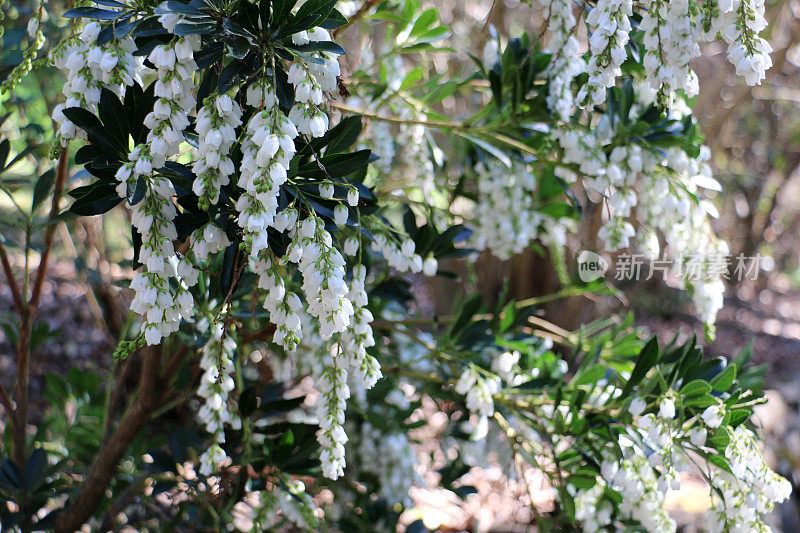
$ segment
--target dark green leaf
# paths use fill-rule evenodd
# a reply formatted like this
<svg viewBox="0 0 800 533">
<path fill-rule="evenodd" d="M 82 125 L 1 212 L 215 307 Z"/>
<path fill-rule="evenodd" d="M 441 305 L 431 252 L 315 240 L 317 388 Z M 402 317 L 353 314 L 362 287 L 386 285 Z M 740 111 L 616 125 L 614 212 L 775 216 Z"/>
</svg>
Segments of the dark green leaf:
<svg viewBox="0 0 800 533">
<path fill-rule="evenodd" d="M 634 387 L 644 378 L 651 368 L 655 365 L 658 360 L 659 354 L 659 349 L 657 340 L 654 336 L 647 343 L 641 351 L 630 377 L 624 387 L 621 398 L 624 398 L 632 392 Z"/>
<path fill-rule="evenodd" d="M 80 216 L 90 216 L 102 214 L 108 211 L 120 203 L 122 200 L 117 193 L 114 183 L 97 181 L 81 196 L 70 206 L 69 211 Z"/>
<path fill-rule="evenodd" d="M 91 7 L 78 7 L 68 11 L 63 14 L 63 17 L 68 18 L 90 18 L 98 20 L 113 20 L 118 18 L 123 13 L 116 11 L 112 11 Z"/>
<path fill-rule="evenodd" d="M 704 395 L 712 390 L 712 388 L 710 384 L 703 380 L 695 380 L 688 383 L 681 388 L 679 392 L 681 396 L 687 397 L 691 397 L 700 396 Z"/>
<path fill-rule="evenodd" d="M 721 392 L 725 392 L 729 390 L 735 380 L 737 373 L 737 368 L 735 364 L 730 364 L 718 375 L 712 379 L 710 383 L 714 391 Z"/>
<path fill-rule="evenodd" d="M 50 169 L 39 177 L 34 187 L 31 212 L 36 212 L 41 203 L 47 198 L 54 183 L 55 177 L 55 169 Z"/>
</svg>

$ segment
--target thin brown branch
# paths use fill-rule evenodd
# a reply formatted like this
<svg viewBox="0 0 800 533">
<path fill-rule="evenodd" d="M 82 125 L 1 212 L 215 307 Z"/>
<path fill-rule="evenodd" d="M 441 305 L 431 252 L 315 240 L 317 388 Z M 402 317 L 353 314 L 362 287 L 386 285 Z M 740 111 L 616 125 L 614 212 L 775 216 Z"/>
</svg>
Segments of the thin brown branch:
<svg viewBox="0 0 800 533">
<path fill-rule="evenodd" d="M 5 410 L 6 414 L 13 424 L 14 423 L 13 410 L 13 403 L 10 396 L 3 385 L 0 382 L 0 402 Z"/>
<path fill-rule="evenodd" d="M 376 4 L 379 0 L 366 0 L 362 5 L 348 20 L 345 24 L 334 29 L 332 32 L 333 37 L 335 37 L 343 30 L 351 25 L 356 21 L 363 17 L 372 6 Z"/>
<path fill-rule="evenodd" d="M 30 305 L 26 305 L 21 313 L 17 347 L 17 366 L 15 398 L 16 402 L 13 416 L 15 420 L 13 433 L 14 455 L 15 461 L 20 465 L 25 464 L 27 453 L 27 437 L 26 433 L 29 387 L 29 371 L 32 323 L 32 309 Z"/>
<path fill-rule="evenodd" d="M 46 275 L 49 258 L 52 249 L 56 226 L 52 222 L 59 213 L 59 205 L 64 188 L 66 180 L 68 161 L 68 149 L 64 148 L 61 153 L 58 163 L 53 195 L 49 217 L 51 224 L 49 224 L 45 232 L 44 246 L 36 276 L 29 305 L 35 310 L 37 308 L 41 294 L 42 287 Z"/>
<path fill-rule="evenodd" d="M 5 248 L 1 242 L 0 245 L 0 263 L 1 261 L 11 291 L 15 309 L 21 315 L 25 305 L 22 296 L 19 286 L 17 282 Z"/>
</svg>

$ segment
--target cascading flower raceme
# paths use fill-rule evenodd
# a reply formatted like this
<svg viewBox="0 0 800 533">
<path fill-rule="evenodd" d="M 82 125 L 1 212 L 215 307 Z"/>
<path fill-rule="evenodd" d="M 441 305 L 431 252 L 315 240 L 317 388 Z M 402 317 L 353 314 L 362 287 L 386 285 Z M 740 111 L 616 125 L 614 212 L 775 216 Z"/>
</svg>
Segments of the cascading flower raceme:
<svg viewBox="0 0 800 533">
<path fill-rule="evenodd" d="M 85 140 L 86 134 L 63 115 L 64 108 L 78 107 L 94 111 L 100 100 L 102 88 L 107 88 L 120 97 L 124 96 L 126 88 L 137 82 L 141 84 L 141 74 L 144 69 L 142 59 L 133 56 L 136 46 L 133 39 L 128 37 L 103 45 L 96 44 L 102 27 L 96 22 L 90 22 L 83 27 L 77 39 L 64 48 L 54 50 L 52 58 L 56 66 L 66 73 L 67 80 L 62 89 L 67 102 L 57 105 L 53 112 L 53 118 L 58 125 L 58 134 L 64 147 L 71 139 L 80 138 Z"/>
<path fill-rule="evenodd" d="M 551 33 L 549 48 L 552 52 L 552 58 L 547 68 L 549 85 L 547 105 L 562 121 L 568 122 L 574 110 L 575 99 L 571 86 L 574 77 L 586 70 L 586 62 L 579 52 L 579 43 L 576 37 L 572 34 L 577 22 L 572 11 L 573 7 L 571 2 L 563 0 L 543 0 L 541 3 L 544 8 L 544 15 L 549 22 Z"/>
<path fill-rule="evenodd" d="M 689 61 L 700 54 L 696 24 L 690 16 L 690 6 L 688 0 L 671 1 L 653 0 L 642 4 L 644 8 L 640 28 L 644 33 L 643 43 L 645 48 L 644 65 L 650 87 L 662 93 L 664 99 L 668 99 L 676 92 L 682 89 L 689 98 L 695 96 L 699 89 L 697 78 L 689 66 Z"/>
<path fill-rule="evenodd" d="M 345 444 L 348 440 L 344 427 L 346 402 L 350 395 L 350 390 L 347 384 L 348 374 L 341 361 L 342 356 L 338 346 L 330 356 L 331 360 L 325 367 L 315 381 L 320 395 L 317 405 L 320 428 L 318 439 L 322 447 L 320 458 L 324 475 L 331 479 L 336 479 L 344 475 L 345 457 Z"/>
<path fill-rule="evenodd" d="M 193 75 L 198 68 L 192 56 L 200 47 L 201 41 L 198 34 L 179 38 L 175 41 L 168 44 L 156 46 L 147 58 L 157 68 L 157 79 L 155 83 L 155 95 L 157 99 L 153 109 L 144 119 L 144 124 L 149 130 L 147 138 L 153 160 L 154 168 L 161 168 L 168 158 L 177 155 L 184 138 L 183 132 L 189 125 L 188 114 L 196 105 Z"/>
<path fill-rule="evenodd" d="M 367 349 L 375 345 L 371 324 L 373 317 L 366 307 L 368 300 L 366 289 L 366 281 L 367 271 L 365 267 L 359 264 L 353 268 L 353 276 L 348 297 L 352 304 L 354 309 L 352 320 L 352 327 L 342 333 L 343 354 L 346 358 L 350 367 L 367 389 L 371 388 L 381 377 L 380 364 L 373 356 L 367 353 Z"/>
<path fill-rule="evenodd" d="M 586 20 L 591 32 L 589 43 L 590 54 L 587 66 L 589 78 L 587 83 L 578 94 L 577 100 L 587 106 L 602 104 L 606 97 L 606 88 L 614 86 L 617 78 L 621 73 L 621 67 L 627 56 L 626 47 L 631 29 L 630 17 L 634 14 L 631 0 L 599 0 L 587 15 Z"/>
<path fill-rule="evenodd" d="M 172 241 L 178 237 L 174 222 L 177 212 L 172 200 L 175 194 L 174 187 L 168 179 L 153 174 L 153 160 L 148 146 L 138 145 L 129 153 L 129 161 L 121 166 L 115 175 L 118 181 L 117 192 L 121 198 L 126 198 L 128 189 L 142 187 L 144 191 L 139 201 L 130 206 L 133 226 L 141 236 L 142 242 L 139 259 L 143 266 L 141 271 L 135 274 L 130 287 L 137 293 L 131 304 L 132 309 L 144 317 L 141 330 L 148 345 L 159 344 L 162 339 L 177 331 L 182 319 L 190 319 L 194 313 L 194 302 L 187 285 L 193 285 L 197 279 L 196 271 L 186 260 L 177 256 Z M 170 283 L 173 278 L 178 282 L 174 285 Z"/>
<path fill-rule="evenodd" d="M 240 125 L 242 112 L 237 103 L 227 95 L 218 95 L 208 99 L 207 103 L 198 111 L 195 128 L 199 138 L 198 157 L 192 168 L 196 177 L 193 184 L 193 191 L 200 199 L 201 206 L 206 206 L 217 203 L 221 188 L 229 183 L 229 177 L 234 171 L 234 164 L 230 157 L 230 150 L 236 139 L 235 129 Z"/>
<path fill-rule="evenodd" d="M 210 448 L 206 449 L 199 458 L 201 475 L 210 475 L 217 469 L 217 465 L 226 460 L 227 456 L 221 445 L 225 443 L 225 425 L 235 429 L 241 429 L 241 420 L 229 402 L 230 393 L 235 389 L 235 383 L 231 373 L 233 369 L 233 358 L 237 343 L 232 337 L 227 336 L 222 324 L 217 322 L 208 333 L 210 338 L 202 350 L 200 365 L 202 372 L 201 383 L 196 394 L 204 400 L 198 412 L 198 418 L 203 424 L 207 432 L 213 436 L 214 441 Z M 199 326 L 200 330 L 211 327 L 207 318 L 203 318 Z"/>
<path fill-rule="evenodd" d="M 720 426 L 722 419 L 719 406 L 710 406 L 695 424 L 678 424 L 674 419 L 676 412 L 674 401 L 669 397 L 659 398 L 657 413 L 642 414 L 648 405 L 641 397 L 635 397 L 629 407 L 635 423 L 633 433 L 619 436 L 619 456 L 607 450 L 596 485 L 591 488 L 576 490 L 576 517 L 587 531 L 598 531 L 613 524 L 615 518 L 636 520 L 648 531 L 671 533 L 677 530 L 676 522 L 663 507 L 666 491 L 680 489 L 680 473 L 692 471 L 697 452 L 707 452 L 707 434 Z M 721 493 L 712 493 L 714 506 L 706 515 L 706 524 L 710 531 L 770 531 L 763 517 L 772 510 L 775 504 L 786 500 L 791 492 L 791 484 L 773 472 L 765 463 L 752 431 L 742 425 L 733 430 L 724 453 L 731 466 L 731 473 L 713 466 L 710 471 L 713 485 L 721 489 Z M 603 498 L 603 487 L 610 487 L 621 495 L 620 516 L 614 517 L 608 501 Z"/>
<path fill-rule="evenodd" d="M 537 183 L 536 177 L 531 167 L 519 161 L 512 161 L 511 169 L 497 161 L 490 161 L 485 164 L 481 163 L 475 168 L 478 180 L 478 200 L 474 209 L 475 232 L 473 241 L 477 249 L 489 250 L 500 259 L 507 259 L 521 252 L 537 239 L 549 245 L 564 246 L 566 239 L 566 234 L 572 230 L 574 221 L 567 218 L 556 219 L 537 210 L 535 199 Z"/>
</svg>

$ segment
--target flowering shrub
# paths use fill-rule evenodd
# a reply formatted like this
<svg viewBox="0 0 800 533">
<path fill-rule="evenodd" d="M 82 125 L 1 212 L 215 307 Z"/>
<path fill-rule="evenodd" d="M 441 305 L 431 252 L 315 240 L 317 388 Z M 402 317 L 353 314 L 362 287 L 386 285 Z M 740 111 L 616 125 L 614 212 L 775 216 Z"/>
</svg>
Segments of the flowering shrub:
<svg viewBox="0 0 800 533">
<path fill-rule="evenodd" d="M 765 465 L 750 418 L 761 398 L 759 370 L 749 367 L 747 351 L 732 360 L 704 359 L 694 340 L 684 344 L 644 341 L 628 320 L 599 320 L 570 333 L 538 316 L 538 306 L 557 297 L 607 291 L 605 282 L 571 280 L 563 259 L 572 252 L 585 203 L 601 204 L 606 215 L 592 237 L 608 253 L 630 248 L 658 255 L 662 246 L 679 268 L 688 249 L 710 259 L 700 279 L 677 274 L 710 332 L 723 299 L 722 273 L 711 268 L 710 258 L 728 253 L 709 225 L 716 183 L 687 101 L 699 88 L 689 65 L 703 41 L 722 40 L 737 71 L 749 85 L 759 83 L 770 64 L 762 2 L 599 2 L 587 4 L 588 43 L 579 42 L 574 5 L 561 0 L 541 3 L 548 37 L 489 41 L 470 72 L 434 77 L 402 60 L 406 55 L 453 52 L 433 44 L 449 36 L 435 9 L 421 10 L 418 3 L 265 0 L 126 2 L 98 0 L 63 13 L 71 22 L 66 38 L 50 47 L 49 58 L 64 74 L 63 101 L 53 110 L 55 149 L 63 162 L 36 190 L 55 190 L 50 225 L 57 224 L 69 150 L 80 170 L 69 184 L 70 214 L 83 218 L 123 210 L 133 252 L 129 328 L 123 328 L 113 357 L 122 365 L 141 365 L 137 393 L 116 428 L 103 430 L 88 458 L 78 457 L 55 426 L 42 430 L 33 445 L 25 441 L 25 417 L 10 399 L 3 406 L 14 415 L 15 460 L 3 463 L 0 489 L 13 506 L 2 509 L 4 524 L 72 531 L 86 522 L 116 526 L 121 511 L 132 528 L 168 522 L 180 527 L 269 529 L 289 523 L 301 528 L 393 529 L 418 477 L 414 433 L 424 425 L 423 402 L 450 420 L 438 441 L 458 458 L 441 470 L 441 486 L 465 497 L 461 467 L 497 455 L 543 471 L 553 488 L 554 511 L 537 518 L 543 531 L 569 525 L 591 531 L 643 526 L 647 531 L 674 531 L 677 526 L 663 506 L 667 491 L 680 487 L 683 472 L 705 478 L 714 504 L 707 517 L 709 531 L 764 531 L 764 517 L 792 488 Z M 532 246 L 548 250 L 560 266 L 563 288 L 553 295 L 516 302 L 503 295 L 497 305 L 465 293 L 446 317 L 423 313 L 411 289 L 483 250 L 505 260 Z M 346 51 L 335 38 L 364 24 L 382 24 L 384 37 L 370 41 L 348 73 L 339 64 Z M 184 409 L 196 420 L 149 443 L 134 440 L 148 425 Z M 482 102 L 474 114 L 450 118 L 439 112 L 441 102 L 456 97 Z M 21 347 L 38 301 L 18 298 Z M 42 47 L 42 6 L 29 26 L 32 56 Z M 3 90 L 11 90 L 32 66 L 24 62 L 9 75 Z M 62 473 L 45 468 L 60 455 L 70 460 Z M 79 401 L 90 405 L 102 393 L 91 387 Z"/>
</svg>

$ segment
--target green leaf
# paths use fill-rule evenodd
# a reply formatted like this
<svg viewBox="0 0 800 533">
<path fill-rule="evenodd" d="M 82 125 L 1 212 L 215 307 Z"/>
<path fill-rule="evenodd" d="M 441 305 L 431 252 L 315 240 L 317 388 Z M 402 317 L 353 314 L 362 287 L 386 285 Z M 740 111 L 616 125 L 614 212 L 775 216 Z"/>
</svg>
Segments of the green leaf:
<svg viewBox="0 0 800 533">
<path fill-rule="evenodd" d="M 720 451 L 723 452 L 728 445 L 730 441 L 730 436 L 726 428 L 722 427 L 714 431 L 707 439 L 706 443 L 708 446 Z"/>
<path fill-rule="evenodd" d="M 200 35 L 212 34 L 217 31 L 217 25 L 214 23 L 199 23 L 199 24 L 188 22 L 181 22 L 176 25 L 173 31 L 174 34 L 179 36 Z"/>
<path fill-rule="evenodd" d="M 539 212 L 547 215 L 553 218 L 562 218 L 576 216 L 576 211 L 574 206 L 561 202 L 557 202 L 555 203 L 551 203 L 538 208 L 537 209 Z"/>
<path fill-rule="evenodd" d="M 452 339 L 456 339 L 461 332 L 469 322 L 471 322 L 473 315 L 480 309 L 482 302 L 481 295 L 478 293 L 473 293 L 461 307 L 458 314 L 448 330 L 448 336 Z"/>
<path fill-rule="evenodd" d="M 178 13 L 191 16 L 200 16 L 204 15 L 203 11 L 191 5 L 185 4 L 184 3 L 172 0 L 168 0 L 163 2 L 155 9 L 155 13 Z"/>
<path fill-rule="evenodd" d="M 272 27 L 278 27 L 287 21 L 292 9 L 296 4 L 298 0 L 275 0 L 272 2 L 271 23 Z"/>
<path fill-rule="evenodd" d="M 567 483 L 579 489 L 589 489 L 595 486 L 597 482 L 596 476 L 585 474 L 575 474 L 568 477 Z"/>
<path fill-rule="evenodd" d="M 106 88 L 102 88 L 100 100 L 98 107 L 98 114 L 101 122 L 117 147 L 120 152 L 127 152 L 128 146 L 129 130 L 125 107 L 122 104 L 116 94 Z"/>
<path fill-rule="evenodd" d="M 37 448 L 32 452 L 25 465 L 25 485 L 29 490 L 34 491 L 40 487 L 46 481 L 45 474 L 48 465 L 47 458 L 47 453 L 41 448 Z"/>
<path fill-rule="evenodd" d="M 423 78 L 424 72 L 422 67 L 416 67 L 407 73 L 400 86 L 400 90 L 406 89 L 414 85 Z"/>
<path fill-rule="evenodd" d="M 340 55 L 346 54 L 345 49 L 335 42 L 329 41 L 318 41 L 314 42 L 310 42 L 306 44 L 298 46 L 293 46 L 292 49 L 300 52 L 307 53 L 315 52 L 319 51 L 332 53 Z"/>
<path fill-rule="evenodd" d="M 10 151 L 10 141 L 7 139 L 3 139 L 0 143 L 0 169 L 6 169 L 6 162 L 8 158 Z"/>
<path fill-rule="evenodd" d="M 298 175 L 313 179 L 324 179 L 329 176 L 334 179 L 341 179 L 350 174 L 364 167 L 368 164 L 371 153 L 369 150 L 361 150 L 350 153 L 327 155 L 323 156 L 319 161 L 313 161 L 302 166 L 298 171 Z M 321 164 L 323 168 L 319 168 Z"/>
<path fill-rule="evenodd" d="M 63 14 L 63 17 L 68 18 L 89 18 L 99 20 L 114 20 L 118 18 L 122 15 L 123 12 L 106 10 L 92 7 L 78 7 L 68 11 Z"/>
<path fill-rule="evenodd" d="M 438 11 L 435 9 L 429 9 L 425 11 L 418 17 L 413 26 L 409 36 L 413 38 L 422 34 L 427 31 L 430 27 L 438 18 Z"/>
<path fill-rule="evenodd" d="M 750 411 L 746 409 L 733 409 L 726 413 L 728 419 L 727 424 L 731 427 L 735 427 L 745 422 L 750 416 Z"/>
<path fill-rule="evenodd" d="M 38 178 L 34 187 L 31 212 L 35 213 L 40 205 L 48 196 L 53 186 L 55 179 L 55 169 L 50 169 Z"/>
<path fill-rule="evenodd" d="M 335 29 L 341 27 L 347 23 L 347 19 L 342 13 L 335 9 L 332 9 L 327 18 L 323 21 L 318 24 L 319 27 L 329 30 Z"/>
<path fill-rule="evenodd" d="M 0 486 L 5 486 L 15 490 L 24 487 L 21 473 L 17 464 L 9 459 L 3 459 L 0 465 Z"/>
<path fill-rule="evenodd" d="M 573 378 L 571 385 L 577 386 L 591 384 L 595 384 L 606 375 L 606 368 L 601 365 L 594 365 L 596 366 L 589 367 Z"/>
<path fill-rule="evenodd" d="M 680 389 L 679 394 L 685 397 L 690 397 L 701 396 L 706 394 L 712 390 L 711 385 L 707 382 L 703 380 L 695 380 L 690 382 L 685 385 Z"/>
<path fill-rule="evenodd" d="M 632 392 L 634 387 L 639 384 L 653 366 L 657 363 L 659 355 L 659 349 L 657 340 L 654 336 L 647 343 L 641 351 L 630 377 L 625 385 L 620 398 L 624 398 Z"/>
<path fill-rule="evenodd" d="M 236 257 L 238 252 L 238 245 L 235 241 L 227 247 L 224 252 L 222 267 L 220 274 L 219 287 L 219 295 L 224 299 L 226 299 L 232 287 L 234 281 Z"/>
<path fill-rule="evenodd" d="M 512 162 L 505 151 L 478 137 L 471 135 L 459 134 L 492 155 L 505 165 L 505 166 L 510 167 Z"/>
<path fill-rule="evenodd" d="M 88 187 L 90 188 L 72 204 L 69 209 L 70 212 L 80 216 L 92 216 L 102 214 L 110 210 L 121 202 L 122 200 L 117 193 L 115 185 L 109 182 L 98 181 Z"/>
<path fill-rule="evenodd" d="M 684 405 L 702 410 L 712 405 L 716 405 L 719 403 L 717 399 L 707 394 L 703 395 L 689 398 L 684 401 Z"/>
<path fill-rule="evenodd" d="M 361 115 L 344 117 L 336 126 L 327 132 L 320 140 L 319 146 L 324 146 L 326 155 L 345 152 L 356 142 L 363 128 Z M 316 144 L 313 140 L 311 144 Z"/>
<path fill-rule="evenodd" d="M 106 129 L 99 119 L 89 111 L 82 108 L 74 107 L 62 110 L 65 116 L 78 127 L 84 130 L 90 143 L 101 147 L 107 151 L 115 154 L 119 152 L 120 148 L 114 141 L 113 137 Z M 127 152 L 127 145 L 124 151 Z"/>
<path fill-rule="evenodd" d="M 450 28 L 442 25 L 427 31 L 417 37 L 414 41 L 414 45 L 426 44 L 434 42 L 442 39 L 446 37 L 450 34 Z"/>
<path fill-rule="evenodd" d="M 499 331 L 504 332 L 510 328 L 515 322 L 516 316 L 516 307 L 515 302 L 511 301 L 503 309 L 501 315 L 502 315 L 502 319 L 499 326 Z"/>
<path fill-rule="evenodd" d="M 729 390 L 735 380 L 737 373 L 737 368 L 735 364 L 728 364 L 722 372 L 712 379 L 710 383 L 714 391 L 719 392 L 724 392 Z"/>
<path fill-rule="evenodd" d="M 228 43 L 228 49 L 232 56 L 240 60 L 244 59 L 251 49 L 251 45 L 247 38 L 236 36 Z"/>
</svg>

